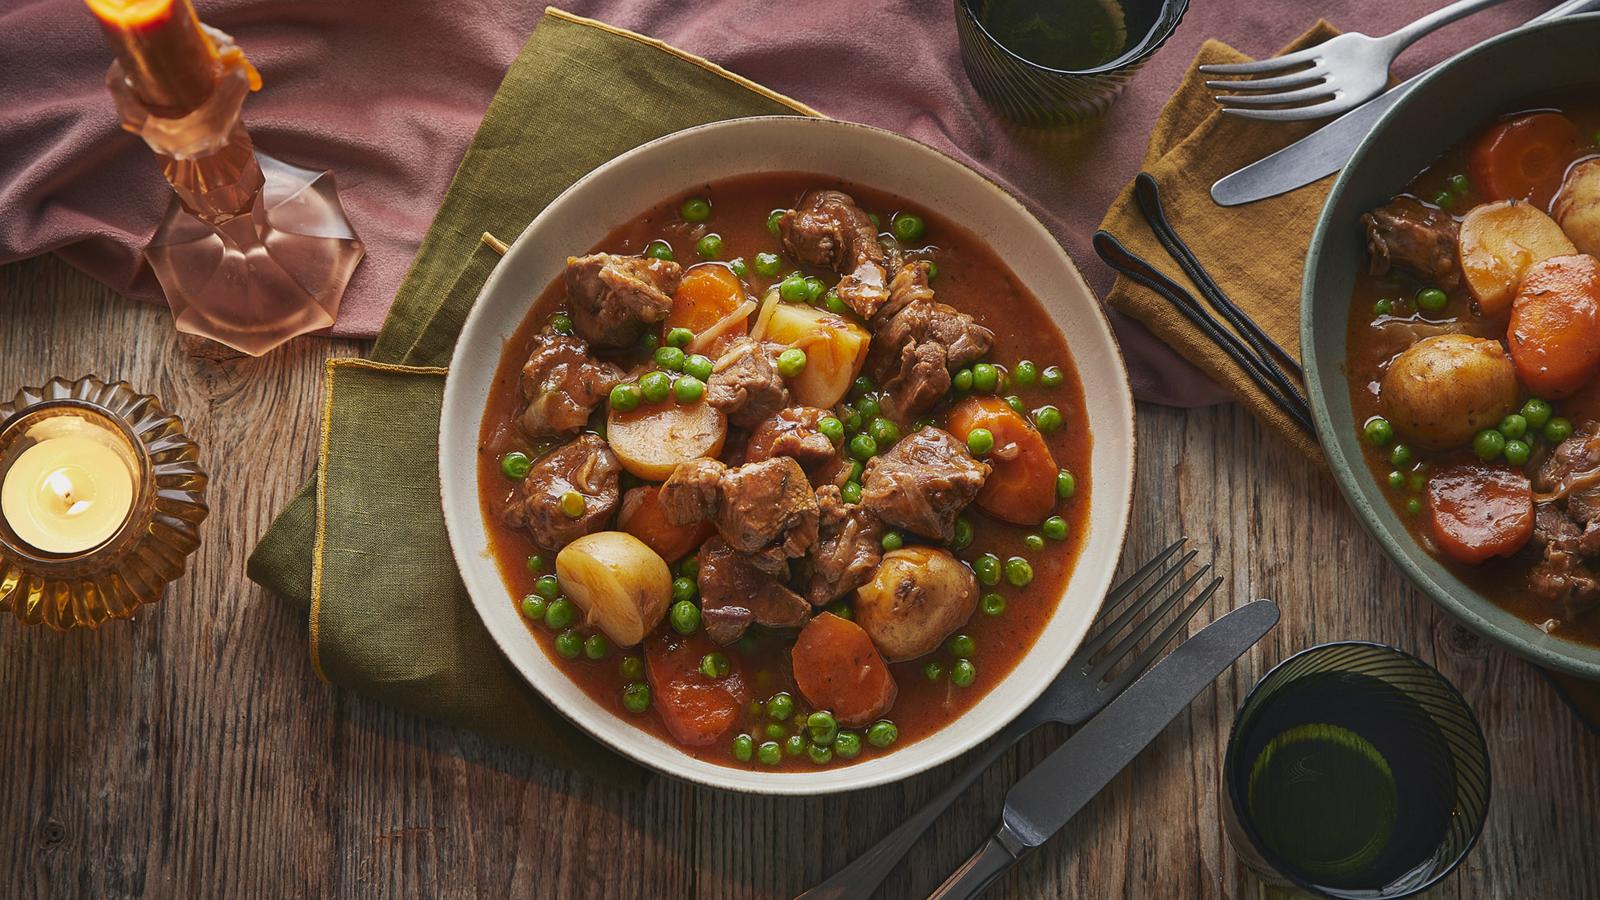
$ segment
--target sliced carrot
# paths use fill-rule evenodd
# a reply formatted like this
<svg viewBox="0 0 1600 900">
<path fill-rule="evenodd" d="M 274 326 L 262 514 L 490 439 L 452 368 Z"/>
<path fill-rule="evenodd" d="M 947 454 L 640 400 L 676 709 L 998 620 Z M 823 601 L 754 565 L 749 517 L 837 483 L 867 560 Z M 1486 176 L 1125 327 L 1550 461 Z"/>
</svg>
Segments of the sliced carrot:
<svg viewBox="0 0 1600 900">
<path fill-rule="evenodd" d="M 1600 261 L 1585 254 L 1554 257 L 1534 264 L 1526 271 L 1513 304 L 1508 330 L 1509 350 L 1520 381 L 1533 392 L 1547 398 L 1562 398 L 1579 390 L 1600 371 Z"/>
<path fill-rule="evenodd" d="M 662 326 L 662 339 L 673 328 L 685 328 L 697 334 L 712 327 L 737 310 L 747 300 L 742 282 L 732 271 L 720 264 L 702 264 L 689 269 L 684 275 L 673 300 L 673 306 Z M 737 323 L 721 335 L 708 354 L 714 356 L 726 344 L 749 331 L 747 323 Z"/>
<path fill-rule="evenodd" d="M 732 729 L 749 702 L 750 693 L 743 677 L 737 654 L 726 654 L 731 666 L 729 674 L 720 678 L 710 678 L 700 671 L 701 660 L 706 654 L 723 651 L 701 629 L 685 637 L 663 624 L 645 642 L 645 654 L 654 707 L 668 730 L 678 742 L 692 746 L 713 745 Z"/>
<path fill-rule="evenodd" d="M 1522 548 L 1532 536 L 1534 525 L 1534 507 L 1529 480 L 1521 472 L 1506 468 L 1471 464 L 1454 466 L 1440 471 L 1430 478 L 1427 489 L 1427 507 L 1429 530 L 1437 546 L 1450 557 L 1468 564 L 1476 564 L 1496 556 L 1510 556 Z"/>
<path fill-rule="evenodd" d="M 976 498 L 977 505 L 998 518 L 1018 524 L 1036 525 L 1050 515 L 1056 500 L 1055 490 L 1058 468 L 1044 439 L 1034 427 L 997 396 L 972 396 L 953 407 L 947 419 L 947 429 L 964 441 L 972 430 L 986 428 L 994 437 L 994 449 L 984 459 L 993 469 Z"/>
<path fill-rule="evenodd" d="M 1566 169 L 1579 153 L 1581 144 L 1577 128 L 1570 119 L 1558 113 L 1544 112 L 1519 117 L 1499 123 L 1488 130 L 1478 139 L 1470 154 L 1469 167 L 1473 184 L 1479 194 L 1490 200 L 1524 200 L 1546 211 L 1560 186 Z"/>
<path fill-rule="evenodd" d="M 897 686 L 887 664 L 863 629 L 854 622 L 823 612 L 809 621 L 797 637 L 791 652 L 793 674 L 797 688 L 814 708 L 830 711 L 840 724 L 853 727 L 869 724 L 891 708 L 897 695 Z"/>
<path fill-rule="evenodd" d="M 716 527 L 709 521 L 687 526 L 674 525 L 667 518 L 659 499 L 660 487 L 656 485 L 646 485 L 630 489 L 623 498 L 618 517 L 619 528 L 639 539 L 664 559 L 671 562 L 689 555 L 714 533 Z"/>
</svg>

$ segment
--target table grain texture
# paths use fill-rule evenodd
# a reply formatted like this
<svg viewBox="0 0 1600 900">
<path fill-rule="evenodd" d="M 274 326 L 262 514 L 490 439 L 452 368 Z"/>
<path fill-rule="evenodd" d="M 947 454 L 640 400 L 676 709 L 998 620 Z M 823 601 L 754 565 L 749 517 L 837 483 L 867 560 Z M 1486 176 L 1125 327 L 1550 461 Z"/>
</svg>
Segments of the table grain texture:
<svg viewBox="0 0 1600 900">
<path fill-rule="evenodd" d="M 359 343 L 302 338 L 258 361 L 175 333 L 166 309 L 127 301 L 51 257 L 0 267 L 0 391 L 91 371 L 158 394 L 186 420 L 211 474 L 211 513 L 188 575 L 133 620 L 66 634 L 0 623 L 0 897 L 788 897 L 808 887 L 870 845 L 943 785 L 952 768 L 848 796 L 774 800 L 707 790 L 658 776 L 639 792 L 613 789 L 469 734 L 395 711 L 318 680 L 307 661 L 305 614 L 247 581 L 244 563 L 255 542 L 312 469 L 325 358 L 363 353 Z M 1189 534 L 1228 580 L 1208 611 L 1211 617 L 1257 596 L 1277 599 L 1284 613 L 1279 627 L 1212 686 L 1058 836 L 997 884 L 992 897 L 1253 897 L 1259 891 L 1227 844 L 1219 814 L 1219 766 L 1233 712 L 1250 684 L 1282 657 L 1319 641 L 1356 638 L 1395 644 L 1438 666 L 1465 694 L 1481 719 L 1493 760 L 1493 807 L 1483 840 L 1432 897 L 1600 898 L 1600 739 L 1586 732 L 1532 668 L 1461 629 L 1404 580 L 1346 508 L 1330 478 L 1294 454 L 1237 407 L 1184 410 L 1139 406 L 1137 493 L 1126 559 L 1143 558 L 1179 534 Z M 1053 728 L 1033 736 L 995 765 L 926 836 L 885 889 L 888 897 L 922 897 L 991 830 L 1005 789 L 1067 734 Z"/>
</svg>

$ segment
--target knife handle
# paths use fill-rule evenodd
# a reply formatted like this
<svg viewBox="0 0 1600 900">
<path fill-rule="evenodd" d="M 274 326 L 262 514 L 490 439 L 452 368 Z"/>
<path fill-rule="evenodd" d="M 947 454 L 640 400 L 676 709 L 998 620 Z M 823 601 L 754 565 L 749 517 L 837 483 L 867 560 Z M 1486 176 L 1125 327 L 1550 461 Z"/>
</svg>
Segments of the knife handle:
<svg viewBox="0 0 1600 900">
<path fill-rule="evenodd" d="M 946 881 L 929 895 L 929 900 L 966 900 L 977 897 L 1013 864 L 1018 860 L 1002 842 L 1000 832 L 992 836 L 964 863 L 949 876 Z"/>
</svg>

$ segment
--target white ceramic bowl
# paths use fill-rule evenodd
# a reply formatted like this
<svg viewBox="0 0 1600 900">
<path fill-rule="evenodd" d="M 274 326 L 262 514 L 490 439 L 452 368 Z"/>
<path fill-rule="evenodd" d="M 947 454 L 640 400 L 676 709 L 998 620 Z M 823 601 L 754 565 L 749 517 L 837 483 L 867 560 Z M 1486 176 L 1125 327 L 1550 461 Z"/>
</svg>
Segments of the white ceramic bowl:
<svg viewBox="0 0 1600 900">
<path fill-rule="evenodd" d="M 764 117 L 724 121 L 677 132 L 623 154 L 580 179 L 533 220 L 491 274 L 461 331 L 445 388 L 439 453 L 443 508 L 453 551 L 467 589 L 488 630 L 519 673 L 567 717 L 609 746 L 656 770 L 713 787 L 776 794 L 817 795 L 892 782 L 948 761 L 992 735 L 1036 698 L 1079 646 L 1109 586 L 1125 537 L 1133 479 L 1133 406 L 1126 371 L 1102 310 L 1068 256 L 1040 223 L 1016 200 L 965 166 L 909 138 L 866 126 L 818 118 Z M 728 176 L 767 171 L 798 171 L 840 178 L 909 198 L 962 224 L 998 249 L 1017 277 L 1041 300 L 1063 332 L 1082 380 L 1093 441 L 1089 519 L 1083 549 L 1060 604 L 1032 649 L 980 703 L 942 731 L 890 753 L 854 764 L 800 772 L 770 772 L 727 767 L 700 761 L 592 702 L 543 652 L 526 628 L 491 555 L 479 499 L 476 446 L 484 405 L 503 346 L 543 289 L 561 273 L 567 255 L 584 252 L 625 220 L 664 198 Z"/>
</svg>

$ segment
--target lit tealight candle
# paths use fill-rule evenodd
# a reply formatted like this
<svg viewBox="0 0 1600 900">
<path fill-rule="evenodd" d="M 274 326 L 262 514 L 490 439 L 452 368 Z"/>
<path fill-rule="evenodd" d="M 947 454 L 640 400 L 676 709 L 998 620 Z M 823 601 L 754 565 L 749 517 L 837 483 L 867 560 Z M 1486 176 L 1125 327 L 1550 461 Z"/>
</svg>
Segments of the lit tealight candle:
<svg viewBox="0 0 1600 900">
<path fill-rule="evenodd" d="M 76 434 L 45 439 L 24 451 L 7 470 L 0 491 L 0 512 L 18 537 L 36 549 L 52 554 L 75 554 L 93 549 L 114 535 L 129 515 L 134 499 L 134 478 L 125 459 L 104 442 Z"/>
</svg>

